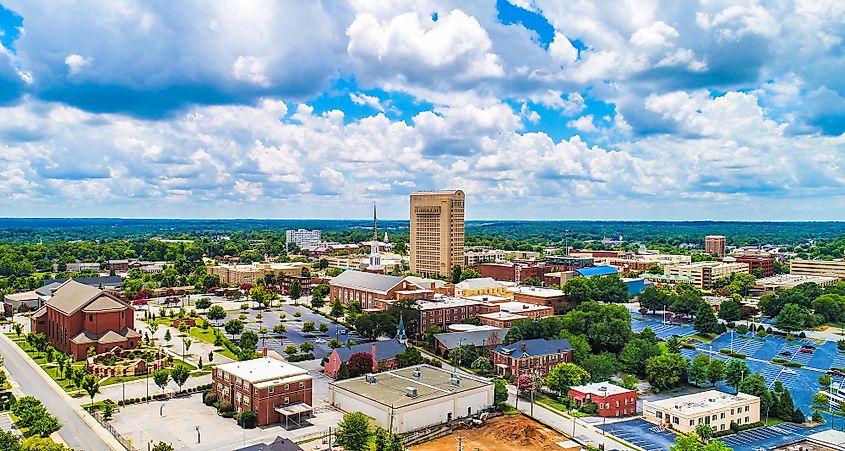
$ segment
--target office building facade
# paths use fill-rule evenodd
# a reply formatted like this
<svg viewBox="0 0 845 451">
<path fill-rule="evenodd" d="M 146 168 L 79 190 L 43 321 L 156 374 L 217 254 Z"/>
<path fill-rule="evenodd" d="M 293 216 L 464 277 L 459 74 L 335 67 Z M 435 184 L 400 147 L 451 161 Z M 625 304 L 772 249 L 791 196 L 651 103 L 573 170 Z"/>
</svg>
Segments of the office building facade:
<svg viewBox="0 0 845 451">
<path fill-rule="evenodd" d="M 465 197 L 463 191 L 457 190 L 425 192 L 412 193 L 410 197 L 410 266 L 411 272 L 427 276 L 436 274 L 444 276 L 450 274 L 454 265 L 462 265 L 464 260 L 464 219 Z"/>
<path fill-rule="evenodd" d="M 726 241 L 726 237 L 721 235 L 709 235 L 705 237 L 705 252 L 711 254 L 715 254 L 719 257 L 725 257 Z"/>
</svg>

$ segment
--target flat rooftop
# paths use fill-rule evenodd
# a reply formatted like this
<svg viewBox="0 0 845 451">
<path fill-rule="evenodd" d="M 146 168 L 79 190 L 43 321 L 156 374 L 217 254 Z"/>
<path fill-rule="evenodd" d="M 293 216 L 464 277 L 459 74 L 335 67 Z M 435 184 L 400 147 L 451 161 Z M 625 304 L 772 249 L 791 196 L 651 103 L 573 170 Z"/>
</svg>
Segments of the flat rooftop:
<svg viewBox="0 0 845 451">
<path fill-rule="evenodd" d="M 374 374 L 375 382 L 368 382 L 366 376 L 330 383 L 331 390 L 339 390 L 353 393 L 388 407 L 399 408 L 488 386 L 492 387 L 493 383 L 479 378 L 462 374 L 456 375 L 459 381 L 458 385 L 453 385 L 451 381 L 453 373 L 449 371 L 427 365 L 419 365 L 400 369 Z M 408 388 L 416 389 L 417 397 L 411 397 L 406 394 Z M 415 377 L 415 371 L 420 375 Z"/>
<path fill-rule="evenodd" d="M 703 392 L 670 398 L 657 401 L 649 402 L 651 405 L 665 409 L 670 409 L 685 415 L 693 415 L 708 412 L 718 408 L 725 408 L 735 404 L 742 403 L 752 400 L 759 400 L 758 397 L 744 393 L 732 394 L 725 393 L 717 390 L 710 390 Z"/>
<path fill-rule="evenodd" d="M 498 311 L 500 312 L 495 312 L 478 315 L 481 319 L 482 318 L 494 320 L 515 320 L 526 319 L 527 317 L 520 315 L 504 311 Z"/>
<path fill-rule="evenodd" d="M 434 300 L 418 300 L 416 304 L 419 310 L 430 310 L 443 308 L 462 307 L 480 305 L 483 303 L 470 299 L 447 296 L 440 296 L 435 296 Z"/>
<path fill-rule="evenodd" d="M 267 357 L 218 365 L 216 370 L 226 372 L 253 384 L 261 382 L 282 381 L 287 382 L 294 377 L 298 381 L 300 376 L 310 377 L 307 371 L 292 364 Z"/>
<path fill-rule="evenodd" d="M 817 283 L 832 283 L 839 279 L 835 277 L 808 275 L 783 274 L 759 279 L 754 284 L 758 286 L 782 286 L 791 287 L 810 282 Z"/>
<path fill-rule="evenodd" d="M 633 390 L 629 390 L 619 386 L 606 382 L 599 382 L 576 386 L 572 386 L 571 389 L 582 393 L 588 393 L 595 396 L 603 397 L 607 395 L 615 395 L 617 394 L 633 392 Z M 605 390 L 601 390 L 603 387 Z"/>
<path fill-rule="evenodd" d="M 520 285 L 521 286 L 510 287 L 509 290 L 514 293 L 522 294 L 530 296 L 543 297 L 556 297 L 563 296 L 564 292 L 558 289 L 546 288 L 530 286 Z"/>
<path fill-rule="evenodd" d="M 542 311 L 551 309 L 551 307 L 547 306 L 533 304 L 515 301 L 511 301 L 509 302 L 505 302 L 499 303 L 500 311 L 503 311 L 517 314 L 521 312 L 526 313 L 536 311 Z"/>
</svg>

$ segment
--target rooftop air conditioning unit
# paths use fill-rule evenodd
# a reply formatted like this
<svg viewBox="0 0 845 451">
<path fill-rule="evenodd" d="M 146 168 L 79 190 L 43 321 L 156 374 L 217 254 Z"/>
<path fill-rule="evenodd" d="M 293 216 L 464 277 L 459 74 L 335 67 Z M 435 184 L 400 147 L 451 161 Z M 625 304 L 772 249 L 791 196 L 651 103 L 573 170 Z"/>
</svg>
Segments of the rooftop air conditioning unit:
<svg viewBox="0 0 845 451">
<path fill-rule="evenodd" d="M 455 386 L 460 386 L 460 378 L 457 376 L 452 376 L 450 379 L 450 385 Z"/>
<path fill-rule="evenodd" d="M 418 395 L 417 388 L 415 387 L 406 387 L 405 390 L 405 395 L 412 398 L 416 398 Z"/>
<path fill-rule="evenodd" d="M 377 379 L 375 375 L 371 374 L 366 376 L 366 381 L 371 384 L 375 384 L 377 381 Z"/>
<path fill-rule="evenodd" d="M 421 370 L 418 368 L 414 370 L 412 374 L 413 374 L 413 377 L 418 378 L 422 377 L 421 376 Z"/>
</svg>

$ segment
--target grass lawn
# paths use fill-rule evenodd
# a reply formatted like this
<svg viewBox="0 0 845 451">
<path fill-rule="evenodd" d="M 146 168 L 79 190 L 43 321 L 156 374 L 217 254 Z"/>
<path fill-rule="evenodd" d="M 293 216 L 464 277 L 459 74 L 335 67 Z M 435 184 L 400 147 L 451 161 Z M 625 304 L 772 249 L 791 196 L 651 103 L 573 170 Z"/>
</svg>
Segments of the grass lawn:
<svg viewBox="0 0 845 451">
<path fill-rule="evenodd" d="M 544 396 L 540 397 L 535 396 L 535 402 L 541 404 L 550 408 L 558 414 L 564 417 L 569 418 L 568 409 L 565 405 L 550 398 Z"/>
<path fill-rule="evenodd" d="M 778 418 L 774 418 L 770 417 L 766 422 L 766 426 L 772 426 L 780 424 L 784 422 L 784 421 Z"/>
<path fill-rule="evenodd" d="M 100 383 L 101 386 L 105 386 L 117 384 L 125 382 L 132 382 L 138 380 L 145 379 L 146 375 L 134 375 L 132 376 L 114 376 L 107 379 L 102 380 Z"/>
<path fill-rule="evenodd" d="M 214 329 L 211 328 L 207 329 L 196 327 L 190 329 L 189 333 L 193 337 L 211 344 L 215 342 Z M 215 352 L 220 354 L 233 360 L 238 360 L 235 354 L 224 347 L 215 348 Z"/>
</svg>

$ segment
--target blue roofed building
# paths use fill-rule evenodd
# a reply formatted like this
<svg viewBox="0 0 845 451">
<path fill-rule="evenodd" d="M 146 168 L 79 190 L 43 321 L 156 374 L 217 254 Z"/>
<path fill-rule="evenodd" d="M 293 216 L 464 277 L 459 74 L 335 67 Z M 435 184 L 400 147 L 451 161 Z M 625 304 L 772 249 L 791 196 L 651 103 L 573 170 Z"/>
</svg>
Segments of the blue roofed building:
<svg viewBox="0 0 845 451">
<path fill-rule="evenodd" d="M 611 266 L 593 266 L 595 267 L 578 268 L 574 270 L 578 275 L 586 277 L 614 275 L 620 273 L 617 269 Z"/>
<path fill-rule="evenodd" d="M 556 339 L 550 340 L 539 338 L 530 340 L 523 340 L 510 344 L 497 346 L 493 351 L 493 361 L 498 375 L 505 376 L 537 375 L 544 378 L 557 364 L 572 361 L 572 348 L 567 339 Z"/>
</svg>

